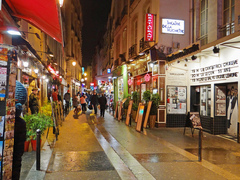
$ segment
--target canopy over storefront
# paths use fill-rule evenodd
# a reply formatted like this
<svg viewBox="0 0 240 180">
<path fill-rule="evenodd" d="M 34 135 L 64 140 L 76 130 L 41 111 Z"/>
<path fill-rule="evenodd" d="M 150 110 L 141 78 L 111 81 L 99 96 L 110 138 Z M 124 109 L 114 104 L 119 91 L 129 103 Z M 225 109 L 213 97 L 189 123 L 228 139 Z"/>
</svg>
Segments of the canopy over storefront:
<svg viewBox="0 0 240 180">
<path fill-rule="evenodd" d="M 96 80 L 107 81 L 112 78 L 112 73 L 108 74 L 95 76 L 95 78 Z"/>
<path fill-rule="evenodd" d="M 58 5 L 56 0 L 6 0 L 7 4 L 11 8 L 12 12 L 11 14 L 16 17 L 21 18 L 27 21 L 40 29 L 50 36 L 54 38 L 58 42 L 62 43 L 62 33 L 60 21 L 60 17 Z"/>
</svg>

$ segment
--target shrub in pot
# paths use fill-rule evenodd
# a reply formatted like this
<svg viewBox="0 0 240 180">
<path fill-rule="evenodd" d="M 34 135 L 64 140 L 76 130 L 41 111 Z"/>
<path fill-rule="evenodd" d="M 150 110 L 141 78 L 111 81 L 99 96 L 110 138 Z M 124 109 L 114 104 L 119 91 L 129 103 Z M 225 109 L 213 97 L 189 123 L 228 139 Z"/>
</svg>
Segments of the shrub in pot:
<svg viewBox="0 0 240 180">
<path fill-rule="evenodd" d="M 40 134 L 42 138 L 42 134 L 43 135 L 47 128 L 53 126 L 53 124 L 51 116 L 48 116 L 42 113 L 38 113 L 38 114 L 25 115 L 24 118 L 25 122 L 26 120 L 27 139 L 31 139 L 31 142 L 34 143 L 33 139 L 34 140 L 36 140 L 36 130 L 39 129 L 40 129 L 41 133 Z M 32 146 L 33 148 L 34 151 L 34 146 Z"/>
<path fill-rule="evenodd" d="M 153 94 L 151 99 L 152 103 L 151 109 L 150 112 L 150 128 L 153 128 L 155 125 L 157 113 L 159 104 L 160 98 L 159 94 Z"/>
</svg>

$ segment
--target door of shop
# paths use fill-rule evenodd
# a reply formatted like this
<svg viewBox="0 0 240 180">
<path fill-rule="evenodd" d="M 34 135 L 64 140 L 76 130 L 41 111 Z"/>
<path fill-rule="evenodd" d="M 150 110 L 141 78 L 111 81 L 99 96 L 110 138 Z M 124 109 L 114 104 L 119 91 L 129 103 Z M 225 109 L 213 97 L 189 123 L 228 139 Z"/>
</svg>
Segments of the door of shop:
<svg viewBox="0 0 240 180">
<path fill-rule="evenodd" d="M 230 84 L 225 84 L 215 85 L 215 111 L 214 109 L 215 123 L 213 124 L 217 123 L 215 127 L 220 127 L 217 129 L 216 130 L 215 128 L 215 133 L 220 134 L 224 133 L 228 134 L 232 136 L 237 136 L 238 116 L 238 83 L 228 83 Z M 216 131 L 217 130 L 219 130 L 219 132 Z"/>
</svg>

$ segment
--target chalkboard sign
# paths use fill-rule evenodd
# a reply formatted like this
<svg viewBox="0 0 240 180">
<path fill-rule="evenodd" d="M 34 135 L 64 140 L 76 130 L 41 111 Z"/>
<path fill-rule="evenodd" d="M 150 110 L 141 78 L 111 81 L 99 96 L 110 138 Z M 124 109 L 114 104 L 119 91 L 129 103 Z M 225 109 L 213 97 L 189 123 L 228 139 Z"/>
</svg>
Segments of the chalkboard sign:
<svg viewBox="0 0 240 180">
<path fill-rule="evenodd" d="M 132 110 L 133 100 L 130 100 L 129 103 L 127 114 L 126 120 L 125 124 L 128 125 L 129 125 L 131 113 Z"/>
<path fill-rule="evenodd" d="M 145 118 L 143 127 L 146 128 L 147 126 L 148 121 L 151 108 L 152 104 L 152 101 L 149 101 L 148 104 Z"/>
<path fill-rule="evenodd" d="M 137 121 L 136 130 L 140 132 L 141 132 L 143 119 L 144 113 L 144 104 L 143 106 L 141 102 L 141 105 L 139 105 L 138 117 Z"/>
</svg>

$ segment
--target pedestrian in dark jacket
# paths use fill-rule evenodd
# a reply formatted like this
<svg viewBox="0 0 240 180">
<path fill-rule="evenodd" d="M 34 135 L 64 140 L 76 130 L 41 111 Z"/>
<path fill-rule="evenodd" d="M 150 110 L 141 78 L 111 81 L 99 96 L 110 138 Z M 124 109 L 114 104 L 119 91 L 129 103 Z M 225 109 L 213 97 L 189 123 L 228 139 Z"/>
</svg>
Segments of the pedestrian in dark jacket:
<svg viewBox="0 0 240 180">
<path fill-rule="evenodd" d="M 67 114 L 69 110 L 70 100 L 70 94 L 68 89 L 67 93 L 64 94 L 65 106 L 65 111 Z"/>
<path fill-rule="evenodd" d="M 37 93 L 38 95 L 38 88 L 34 88 L 33 87 L 32 92 L 29 97 L 29 107 L 31 111 L 31 114 L 34 114 L 39 112 L 39 107 Z"/>
<path fill-rule="evenodd" d="M 100 113 L 103 118 L 104 116 L 107 103 L 107 100 L 104 94 L 101 94 L 103 95 L 99 98 L 100 110 L 101 113 Z"/>
<path fill-rule="evenodd" d="M 26 122 L 20 117 L 22 110 L 22 103 L 23 105 L 26 101 L 27 97 L 27 92 L 25 88 L 20 82 L 16 81 L 15 99 L 16 103 L 15 105 L 16 109 L 15 118 L 14 137 L 14 144 L 13 159 L 12 179 L 15 180 L 19 180 L 20 176 L 21 166 L 22 156 L 24 152 L 24 143 L 26 140 Z"/>
<path fill-rule="evenodd" d="M 96 115 L 97 113 L 97 109 L 98 101 L 98 97 L 95 91 L 94 91 L 92 96 L 91 99 L 91 105 L 93 106 L 95 113 Z"/>
</svg>

